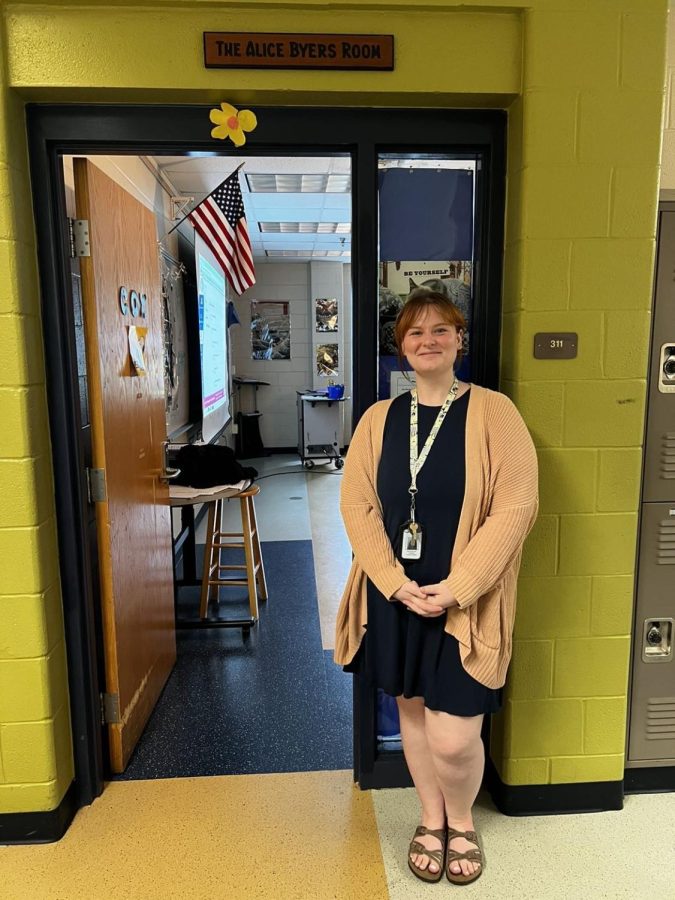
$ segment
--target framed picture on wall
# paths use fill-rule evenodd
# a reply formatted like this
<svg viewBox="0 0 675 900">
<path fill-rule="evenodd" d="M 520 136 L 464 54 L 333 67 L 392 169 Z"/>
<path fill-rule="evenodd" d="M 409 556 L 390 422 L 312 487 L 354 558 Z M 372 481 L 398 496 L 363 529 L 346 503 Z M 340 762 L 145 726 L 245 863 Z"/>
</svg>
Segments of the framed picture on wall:
<svg viewBox="0 0 675 900">
<path fill-rule="evenodd" d="M 337 299 L 321 298 L 323 299 L 315 299 L 315 310 L 316 332 L 337 332 L 338 328 L 338 304 Z"/>
<path fill-rule="evenodd" d="M 286 360 L 291 359 L 289 302 L 285 301 L 251 301 L 251 359 L 256 360 Z"/>
<path fill-rule="evenodd" d="M 330 344 L 321 344 L 316 347 L 316 371 L 318 376 L 327 377 L 332 377 L 338 375 L 338 346 L 335 342 Z"/>
</svg>

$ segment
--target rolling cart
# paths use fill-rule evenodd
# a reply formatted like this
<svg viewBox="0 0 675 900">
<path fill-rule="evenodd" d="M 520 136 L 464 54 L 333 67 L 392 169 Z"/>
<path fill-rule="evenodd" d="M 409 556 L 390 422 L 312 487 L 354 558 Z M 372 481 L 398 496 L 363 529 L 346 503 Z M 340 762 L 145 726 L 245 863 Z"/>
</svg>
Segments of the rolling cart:
<svg viewBox="0 0 675 900">
<path fill-rule="evenodd" d="M 324 392 L 297 391 L 298 439 L 298 453 L 305 468 L 310 469 L 314 467 L 316 461 L 332 462 L 338 470 L 343 467 L 344 461 L 340 454 L 339 438 L 340 430 L 340 404 L 348 398 L 331 399 Z"/>
</svg>

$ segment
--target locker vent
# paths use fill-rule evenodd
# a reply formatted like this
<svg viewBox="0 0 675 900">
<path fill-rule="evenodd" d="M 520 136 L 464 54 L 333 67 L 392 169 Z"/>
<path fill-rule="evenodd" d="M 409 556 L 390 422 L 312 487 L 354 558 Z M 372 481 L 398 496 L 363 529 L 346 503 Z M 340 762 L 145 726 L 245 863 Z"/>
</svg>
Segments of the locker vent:
<svg viewBox="0 0 675 900">
<path fill-rule="evenodd" d="M 666 432 L 663 436 L 661 459 L 661 477 L 665 479 L 675 479 L 675 432 Z"/>
<path fill-rule="evenodd" d="M 646 736 L 647 740 L 675 739 L 675 697 L 663 697 L 648 699 Z"/>
<path fill-rule="evenodd" d="M 657 563 L 661 565 L 675 565 L 675 517 L 663 519 L 659 522 L 657 556 Z"/>
</svg>

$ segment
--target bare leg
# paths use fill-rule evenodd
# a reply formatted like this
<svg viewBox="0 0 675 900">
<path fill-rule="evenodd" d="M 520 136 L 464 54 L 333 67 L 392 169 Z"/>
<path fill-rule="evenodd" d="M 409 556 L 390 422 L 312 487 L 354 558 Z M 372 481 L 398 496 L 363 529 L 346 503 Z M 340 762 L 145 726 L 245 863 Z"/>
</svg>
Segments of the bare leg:
<svg viewBox="0 0 675 900">
<path fill-rule="evenodd" d="M 483 716 L 463 717 L 425 709 L 426 735 L 439 784 L 445 800 L 445 809 L 449 826 L 462 831 L 473 830 L 472 807 L 481 785 L 484 766 L 484 749 L 480 735 Z M 479 864 L 465 860 L 452 862 L 450 869 L 453 873 L 471 875 L 480 868 Z M 476 846 L 462 838 L 456 838 L 448 844 L 449 849 L 464 852 Z"/>
<path fill-rule="evenodd" d="M 424 703 L 422 698 L 406 699 L 402 697 L 397 698 L 404 755 L 422 806 L 421 824 L 432 829 L 445 828 L 445 801 L 436 773 L 436 769 L 427 740 Z M 412 854 L 411 858 L 414 865 L 423 870 L 428 868 L 430 872 L 438 873 L 439 867 L 425 855 Z M 438 839 L 429 835 L 423 835 L 416 840 L 431 850 L 440 849 L 441 845 Z"/>
</svg>

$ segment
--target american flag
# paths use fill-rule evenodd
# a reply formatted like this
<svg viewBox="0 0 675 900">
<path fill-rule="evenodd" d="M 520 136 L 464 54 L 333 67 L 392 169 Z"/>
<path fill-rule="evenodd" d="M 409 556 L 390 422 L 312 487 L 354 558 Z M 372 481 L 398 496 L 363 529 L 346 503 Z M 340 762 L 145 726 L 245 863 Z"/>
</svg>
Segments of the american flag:
<svg viewBox="0 0 675 900">
<path fill-rule="evenodd" d="M 256 283 L 250 238 L 248 232 L 241 190 L 239 183 L 238 172 L 234 172 L 226 179 L 187 216 L 195 229 L 217 258 L 234 291 L 239 295 Z"/>
</svg>

